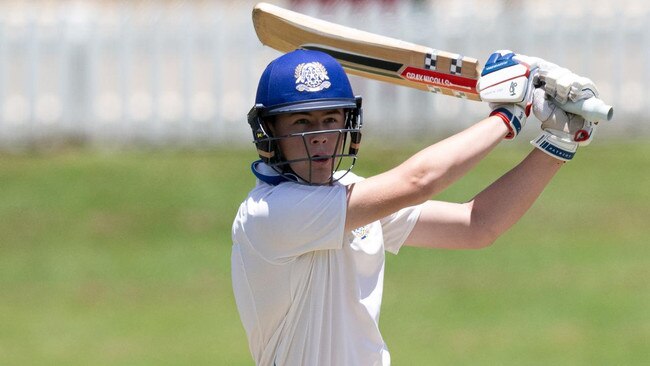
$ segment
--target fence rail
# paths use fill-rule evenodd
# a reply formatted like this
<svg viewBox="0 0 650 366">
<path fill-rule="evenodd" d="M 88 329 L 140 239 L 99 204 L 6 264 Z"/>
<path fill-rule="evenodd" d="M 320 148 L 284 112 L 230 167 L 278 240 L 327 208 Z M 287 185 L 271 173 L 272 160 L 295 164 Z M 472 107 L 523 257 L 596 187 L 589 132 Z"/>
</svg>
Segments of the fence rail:
<svg viewBox="0 0 650 366">
<path fill-rule="evenodd" d="M 279 54 L 260 45 L 255 36 L 250 19 L 251 1 L 80 2 L 0 3 L 0 148 L 33 144 L 45 140 L 81 140 L 100 145 L 150 144 L 155 145 L 214 145 L 248 141 L 250 133 L 243 118 L 253 102 L 257 78 L 267 63 Z M 548 59 L 592 78 L 600 88 L 601 96 L 615 106 L 615 122 L 601 128 L 604 136 L 628 133 L 648 135 L 650 124 L 635 122 L 648 120 L 641 111 L 649 96 L 650 74 L 644 70 L 650 59 L 650 12 L 643 0 L 617 1 L 525 1 L 516 3 L 505 1 L 456 0 L 452 2 L 435 1 L 394 2 L 390 9 L 369 1 L 359 5 L 342 2 L 336 6 L 320 7 L 307 2 L 296 10 L 346 25 L 484 59 L 492 50 L 506 48 Z M 424 133 L 443 133 L 456 130 L 485 115 L 486 107 L 480 103 L 452 99 L 353 77 L 355 91 L 364 96 L 366 128 L 378 137 L 399 136 L 412 137 Z"/>
</svg>

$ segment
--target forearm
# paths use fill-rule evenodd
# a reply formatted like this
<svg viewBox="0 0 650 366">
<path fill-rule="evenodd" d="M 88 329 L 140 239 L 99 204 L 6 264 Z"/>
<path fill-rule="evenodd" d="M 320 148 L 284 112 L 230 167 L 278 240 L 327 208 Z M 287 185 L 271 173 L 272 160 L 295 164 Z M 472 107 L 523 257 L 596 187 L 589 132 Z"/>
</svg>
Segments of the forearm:
<svg viewBox="0 0 650 366">
<path fill-rule="evenodd" d="M 346 217 L 346 229 L 353 229 L 391 214 L 405 207 L 423 203 L 461 177 L 473 167 L 502 140 L 508 131 L 502 120 L 497 117 L 489 117 L 461 132 L 422 150 L 397 167 L 389 171 L 348 186 L 348 207 Z"/>
<path fill-rule="evenodd" d="M 519 164 L 477 195 L 470 203 L 472 207 L 471 220 L 471 226 L 474 232 L 479 233 L 488 244 L 495 240 L 519 220 L 529 209 L 564 163 L 535 149 Z"/>
<path fill-rule="evenodd" d="M 489 117 L 463 131 L 439 142 L 419 152 L 398 167 L 402 172 L 401 176 L 406 178 L 420 193 L 420 198 L 427 199 L 443 190 L 463 176 L 470 170 L 494 148 L 502 141 L 508 130 L 499 117 Z"/>
</svg>

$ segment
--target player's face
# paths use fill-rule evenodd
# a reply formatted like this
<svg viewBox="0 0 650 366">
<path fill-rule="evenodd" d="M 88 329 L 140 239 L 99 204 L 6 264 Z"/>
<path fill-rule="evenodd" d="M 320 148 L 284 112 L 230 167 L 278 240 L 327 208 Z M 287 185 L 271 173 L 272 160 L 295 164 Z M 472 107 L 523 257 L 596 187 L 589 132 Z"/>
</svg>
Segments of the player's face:
<svg viewBox="0 0 650 366">
<path fill-rule="evenodd" d="M 345 116 L 343 109 L 303 112 L 278 115 L 272 129 L 275 136 L 279 137 L 297 134 L 304 134 L 279 140 L 279 145 L 285 160 L 290 161 L 300 159 L 308 159 L 290 163 L 291 169 L 303 179 L 312 183 L 322 184 L 329 182 L 333 170 L 336 166 L 337 160 L 332 156 L 341 152 L 344 134 L 338 131 L 317 133 L 317 131 L 337 130 L 344 128 Z"/>
</svg>

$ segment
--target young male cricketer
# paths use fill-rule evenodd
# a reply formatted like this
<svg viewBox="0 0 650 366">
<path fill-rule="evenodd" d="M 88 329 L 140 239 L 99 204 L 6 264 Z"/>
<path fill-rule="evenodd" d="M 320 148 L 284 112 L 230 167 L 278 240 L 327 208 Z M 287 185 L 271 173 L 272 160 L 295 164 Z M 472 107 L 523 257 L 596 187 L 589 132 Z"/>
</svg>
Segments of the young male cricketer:
<svg viewBox="0 0 650 366">
<path fill-rule="evenodd" d="M 267 66 L 259 82 L 255 104 L 248 117 L 260 159 L 251 165 L 258 182 L 240 207 L 232 227 L 232 284 L 239 313 L 248 338 L 250 350 L 257 365 L 390 365 L 390 355 L 378 327 L 383 285 L 385 251 L 396 254 L 403 245 L 430 248 L 470 249 L 487 247 L 522 217 L 563 164 L 572 158 L 578 146 L 589 143 L 594 124 L 558 108 L 549 99 L 577 100 L 597 95 L 596 88 L 590 80 L 540 59 L 499 50 L 490 56 L 479 82 L 479 90 L 497 84 L 510 82 L 512 68 L 526 67 L 529 72 L 522 98 L 514 103 L 490 103 L 490 116 L 463 131 L 423 149 L 392 170 L 364 179 L 346 170 L 335 171 L 343 157 L 356 157 L 361 135 L 361 98 L 354 95 L 343 68 L 329 55 L 315 51 L 297 50 L 277 58 Z M 541 121 L 542 135 L 530 142 L 536 147 L 516 166 L 466 203 L 448 203 L 429 199 L 467 173 L 502 140 L 515 138 L 525 123 L 531 107 Z"/>
</svg>

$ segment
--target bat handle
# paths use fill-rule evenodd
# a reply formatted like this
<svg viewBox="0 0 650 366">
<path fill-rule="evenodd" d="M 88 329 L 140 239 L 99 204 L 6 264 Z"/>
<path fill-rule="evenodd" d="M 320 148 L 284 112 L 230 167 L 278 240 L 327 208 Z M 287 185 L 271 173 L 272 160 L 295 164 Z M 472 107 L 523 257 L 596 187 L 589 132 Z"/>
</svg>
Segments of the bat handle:
<svg viewBox="0 0 650 366">
<path fill-rule="evenodd" d="M 596 97 L 592 97 L 587 99 L 581 100 L 576 102 L 568 101 L 564 104 L 558 104 L 562 109 L 570 113 L 576 114 L 581 116 L 587 120 L 595 122 L 606 121 L 611 121 L 613 114 L 613 107 L 604 103 L 602 100 Z"/>
</svg>

